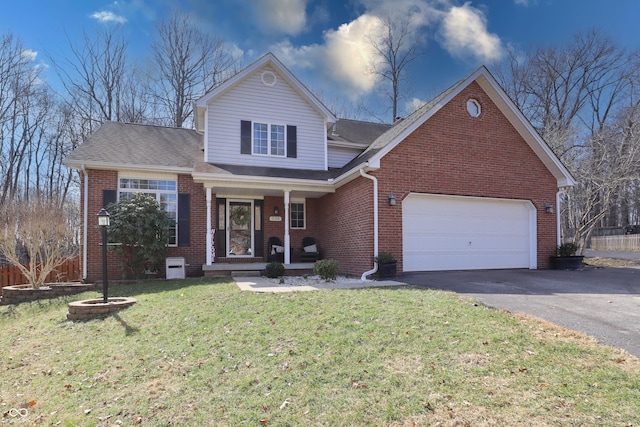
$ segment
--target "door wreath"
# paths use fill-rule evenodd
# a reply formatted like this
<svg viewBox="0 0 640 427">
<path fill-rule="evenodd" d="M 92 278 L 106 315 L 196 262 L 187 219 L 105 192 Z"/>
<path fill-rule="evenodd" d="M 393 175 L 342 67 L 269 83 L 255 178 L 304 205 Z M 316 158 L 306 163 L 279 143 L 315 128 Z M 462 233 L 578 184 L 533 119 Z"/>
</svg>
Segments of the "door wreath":
<svg viewBox="0 0 640 427">
<path fill-rule="evenodd" d="M 246 225 L 249 220 L 249 212 L 247 208 L 243 206 L 238 206 L 233 208 L 231 212 L 231 218 L 234 223 L 240 226 Z"/>
</svg>

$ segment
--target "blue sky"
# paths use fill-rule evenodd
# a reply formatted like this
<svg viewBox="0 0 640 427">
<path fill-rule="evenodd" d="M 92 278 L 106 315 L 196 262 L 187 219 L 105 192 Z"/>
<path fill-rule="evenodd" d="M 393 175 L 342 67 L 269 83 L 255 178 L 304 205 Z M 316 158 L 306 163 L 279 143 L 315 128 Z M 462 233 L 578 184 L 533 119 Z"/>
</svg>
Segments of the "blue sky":
<svg viewBox="0 0 640 427">
<path fill-rule="evenodd" d="M 99 1 L 93 0 L 25 0 L 3 2 L 0 8 L 0 33 L 11 32 L 20 37 L 25 47 L 36 53 L 35 60 L 47 65 L 46 51 L 56 57 L 69 57 L 69 40 L 76 44 L 83 30 L 90 32 L 104 25 L 123 24 L 130 41 L 130 52 L 137 61 L 144 62 L 157 25 L 175 7 L 189 14 L 201 28 L 223 38 L 247 65 L 268 51 L 273 52 L 309 87 L 331 100 L 339 96 L 352 101 L 362 97 L 377 102 L 373 94 L 376 88 L 374 77 L 366 71 L 373 55 L 366 40 L 379 30 L 380 16 L 411 16 L 415 31 L 425 38 L 425 54 L 411 65 L 408 75 L 412 94 L 405 102 L 426 101 L 483 64 L 488 66 L 503 57 L 508 45 L 523 50 L 533 47 L 565 46 L 577 32 L 598 28 L 628 49 L 640 49 L 640 1 L 634 0 L 388 0 L 136 0 Z M 46 76 L 55 84 L 55 75 L 50 70 Z"/>
</svg>

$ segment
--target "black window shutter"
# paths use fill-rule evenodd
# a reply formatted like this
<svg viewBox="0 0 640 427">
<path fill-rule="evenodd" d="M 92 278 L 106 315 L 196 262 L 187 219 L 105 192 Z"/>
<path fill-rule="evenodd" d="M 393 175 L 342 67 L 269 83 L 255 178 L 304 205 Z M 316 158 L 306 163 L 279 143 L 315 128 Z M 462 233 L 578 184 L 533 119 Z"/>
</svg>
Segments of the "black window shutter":
<svg viewBox="0 0 640 427">
<path fill-rule="evenodd" d="M 296 126 L 287 125 L 287 157 L 292 158 L 297 158 L 297 130 Z"/>
<path fill-rule="evenodd" d="M 103 194 L 102 207 L 106 209 L 108 205 L 112 203 L 116 203 L 117 201 L 117 192 L 118 191 L 114 190 L 105 189 L 104 191 L 103 189 Z"/>
<path fill-rule="evenodd" d="M 242 120 L 241 123 L 241 154 L 252 154 L 251 131 L 251 122 Z"/>
<path fill-rule="evenodd" d="M 186 193 L 178 193 L 178 205 L 177 209 L 178 219 L 177 229 L 178 237 L 178 246 L 190 246 L 190 194 Z"/>
</svg>

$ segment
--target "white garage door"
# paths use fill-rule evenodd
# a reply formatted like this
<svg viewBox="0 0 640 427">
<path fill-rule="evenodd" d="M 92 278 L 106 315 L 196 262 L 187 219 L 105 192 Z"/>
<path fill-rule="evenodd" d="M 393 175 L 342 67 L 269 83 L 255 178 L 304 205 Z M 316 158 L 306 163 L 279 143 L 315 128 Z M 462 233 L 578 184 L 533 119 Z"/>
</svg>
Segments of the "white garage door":
<svg viewBox="0 0 640 427">
<path fill-rule="evenodd" d="M 403 260 L 404 271 L 487 269 L 516 268 L 536 268 L 536 212 L 532 204 L 526 201 L 417 194 L 411 194 L 402 201 L 403 217 Z"/>
</svg>

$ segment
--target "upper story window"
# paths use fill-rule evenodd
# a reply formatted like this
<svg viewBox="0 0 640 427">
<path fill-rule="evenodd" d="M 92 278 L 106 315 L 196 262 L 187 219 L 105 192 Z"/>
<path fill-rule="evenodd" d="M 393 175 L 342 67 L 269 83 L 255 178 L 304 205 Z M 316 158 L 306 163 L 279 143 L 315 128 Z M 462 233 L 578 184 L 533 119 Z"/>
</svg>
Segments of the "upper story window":
<svg viewBox="0 0 640 427">
<path fill-rule="evenodd" d="M 285 125 L 280 125 L 253 122 L 253 154 L 280 156 L 285 156 L 285 140 Z"/>
<path fill-rule="evenodd" d="M 168 245 L 177 246 L 178 193 L 177 195 L 177 181 L 173 180 L 147 179 L 131 178 L 119 178 L 118 199 L 125 199 L 132 196 L 136 193 L 142 193 L 147 194 L 155 198 L 158 203 L 169 215 L 174 220 L 174 224 L 170 229 Z"/>
<path fill-rule="evenodd" d="M 241 129 L 240 150 L 241 154 L 269 156 L 278 157 L 297 158 L 297 127 L 292 125 L 273 124 L 241 120 Z"/>
</svg>

